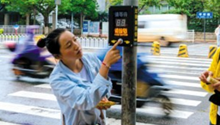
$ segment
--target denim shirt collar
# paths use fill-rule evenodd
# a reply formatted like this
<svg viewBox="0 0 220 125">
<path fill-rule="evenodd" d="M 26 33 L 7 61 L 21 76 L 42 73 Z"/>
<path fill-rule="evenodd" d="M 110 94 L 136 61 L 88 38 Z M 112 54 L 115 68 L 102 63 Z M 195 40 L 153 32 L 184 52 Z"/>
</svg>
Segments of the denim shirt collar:
<svg viewBox="0 0 220 125">
<path fill-rule="evenodd" d="M 89 82 L 92 82 L 92 78 L 94 77 L 92 73 L 89 69 L 90 69 L 89 66 L 88 60 L 83 56 L 81 59 L 82 59 L 83 65 L 87 72 L 90 80 Z M 58 64 L 62 72 L 65 72 L 69 77 L 70 79 L 73 75 L 73 71 L 70 69 L 65 65 L 64 65 L 62 61 L 59 61 Z"/>
</svg>

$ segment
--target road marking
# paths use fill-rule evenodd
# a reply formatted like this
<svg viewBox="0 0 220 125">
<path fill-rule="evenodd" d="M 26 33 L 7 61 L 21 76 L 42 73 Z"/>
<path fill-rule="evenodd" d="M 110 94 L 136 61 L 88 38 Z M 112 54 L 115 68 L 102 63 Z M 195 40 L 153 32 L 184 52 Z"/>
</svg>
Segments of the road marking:
<svg viewBox="0 0 220 125">
<path fill-rule="evenodd" d="M 169 91 L 164 91 L 167 93 L 179 94 L 188 95 L 198 96 L 203 97 L 207 95 L 207 92 L 201 92 L 195 91 L 185 90 L 177 89 L 173 89 Z M 43 85 L 38 85 L 34 87 L 46 88 L 50 88 L 51 87 L 47 84 L 41 84 Z M 184 84 L 184 82 L 180 82 L 178 83 Z M 189 82 L 188 85 L 190 84 Z M 192 86 L 194 85 L 193 83 Z M 169 85 L 169 82 L 168 83 Z"/>
<path fill-rule="evenodd" d="M 136 111 L 139 112 L 148 114 L 163 115 L 164 115 L 164 114 L 161 108 L 153 107 L 144 106 L 141 108 L 136 108 Z M 186 119 L 192 115 L 194 113 L 192 112 L 186 111 L 172 110 L 172 114 L 171 112 L 170 117 L 172 117 Z M 113 110 L 115 109 L 117 110 L 121 110 L 121 105 L 113 105 L 115 106 L 111 106 L 112 111 Z"/>
<path fill-rule="evenodd" d="M 158 64 L 158 65 L 162 64 L 166 65 L 164 64 L 169 65 L 174 65 L 187 66 L 192 66 L 203 67 L 207 67 L 207 68 L 211 65 L 209 64 L 201 64 L 201 62 L 198 66 L 198 63 L 186 62 L 188 63 L 182 62 L 170 62 L 166 61 L 168 62 L 163 61 L 159 61 L 157 60 L 153 61 L 149 60 L 149 63 Z"/>
<path fill-rule="evenodd" d="M 167 56 L 153 56 L 149 55 L 149 56 L 144 57 L 147 58 L 165 58 L 166 60 L 173 59 L 184 60 L 188 60 L 201 61 L 201 62 L 204 61 L 210 61 L 211 63 L 212 59 L 204 59 L 200 58 L 202 59 L 198 58 L 183 58 L 179 57 Z"/>
<path fill-rule="evenodd" d="M 113 118 L 107 118 L 106 121 L 107 125 L 121 125 L 121 119 L 117 119 L 117 120 Z M 144 123 L 136 122 L 136 125 L 154 125 L 156 124 L 152 124 Z"/>
<path fill-rule="evenodd" d="M 21 91 L 17 91 L 19 92 L 12 93 L 8 95 L 10 96 L 25 97 L 26 98 L 41 99 L 45 100 L 56 101 L 56 97 L 52 94 L 43 93 L 35 92 Z"/>
<path fill-rule="evenodd" d="M 48 84 L 43 84 L 39 85 L 33 86 L 36 87 L 42 88 L 51 89 L 51 86 Z"/>
<path fill-rule="evenodd" d="M 199 83 L 200 79 L 199 81 L 199 76 L 196 77 L 190 76 L 177 75 L 163 74 L 159 74 L 159 77 L 165 78 L 169 78 L 170 79 L 171 78 L 172 80 L 172 78 L 180 80 L 191 80 L 198 81 Z"/>
<path fill-rule="evenodd" d="M 211 64 L 211 60 L 204 61 L 200 61 L 199 59 L 199 61 L 195 60 L 187 60 L 177 59 L 179 58 L 175 59 L 169 59 L 165 58 L 167 59 L 163 58 L 165 59 L 161 58 L 149 58 L 145 57 L 143 58 L 141 57 L 140 59 L 145 62 L 146 60 L 146 62 L 151 61 L 149 62 L 153 61 L 168 62 L 184 62 L 188 63 L 203 64 L 209 64 L 210 65 Z"/>
<path fill-rule="evenodd" d="M 178 94 L 185 95 L 197 96 L 202 97 L 204 97 L 209 93 L 205 92 L 201 92 L 188 90 L 174 89 L 173 89 L 169 91 L 164 91 L 164 93 Z"/>
<path fill-rule="evenodd" d="M 200 101 L 190 100 L 186 99 L 172 98 L 170 98 L 172 103 L 181 105 L 192 106 L 197 106 L 202 102 Z"/>
<path fill-rule="evenodd" d="M 27 114 L 35 116 L 45 117 L 50 118 L 56 119 L 60 119 L 60 117 L 61 115 L 59 110 L 54 109 L 44 108 L 33 106 L 24 105 L 20 104 L 9 103 L 5 102 L 0 102 L 0 110 L 14 112 L 18 113 Z"/>
<path fill-rule="evenodd" d="M 20 125 L 22 124 L 17 124 L 6 122 L 0 121 L 0 125 Z"/>
<path fill-rule="evenodd" d="M 199 81 L 198 83 L 188 82 L 183 82 L 171 80 L 164 80 L 164 82 L 168 84 L 169 86 L 169 84 L 179 86 L 183 86 L 194 87 L 201 88 L 201 84 L 200 86 Z"/>
<path fill-rule="evenodd" d="M 205 71 L 208 69 L 206 68 L 196 68 L 192 67 L 180 66 L 176 66 L 162 65 L 148 64 L 147 63 L 147 67 L 150 66 L 148 67 L 160 68 L 173 69 L 181 71 L 182 70 L 187 70 L 198 71 L 203 72 L 201 71 Z"/>
<path fill-rule="evenodd" d="M 55 96 L 53 94 L 49 94 L 34 92 L 24 91 L 21 91 L 17 92 L 14 93 L 8 95 L 10 96 L 13 96 L 26 98 L 37 99 L 48 100 L 53 101 L 57 101 Z M 191 100 L 183 99 L 174 98 L 170 98 L 174 104 L 177 104 L 191 106 L 197 106 L 199 103 L 200 105 L 200 101 Z"/>
<path fill-rule="evenodd" d="M 11 59 L 14 58 L 10 55 L 1 55 L 0 58 L 6 58 Z"/>
<path fill-rule="evenodd" d="M 148 72 L 162 74 L 179 74 L 188 75 L 192 76 L 192 75 L 196 76 L 200 76 L 199 75 L 201 72 L 196 73 L 194 72 L 181 71 L 175 72 L 177 71 L 167 70 L 160 69 L 150 68 L 149 66 Z"/>
</svg>

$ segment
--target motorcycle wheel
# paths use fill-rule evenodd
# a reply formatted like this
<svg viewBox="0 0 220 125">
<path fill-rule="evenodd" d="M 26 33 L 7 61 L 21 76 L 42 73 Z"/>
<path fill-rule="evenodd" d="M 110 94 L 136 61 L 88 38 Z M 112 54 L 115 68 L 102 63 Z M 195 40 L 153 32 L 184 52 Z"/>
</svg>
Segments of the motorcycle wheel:
<svg viewBox="0 0 220 125">
<path fill-rule="evenodd" d="M 173 104 L 169 98 L 167 96 L 163 95 L 160 95 L 156 97 L 156 102 L 159 103 L 160 103 L 161 107 L 162 108 L 165 115 L 168 116 L 170 115 L 173 109 Z"/>
</svg>

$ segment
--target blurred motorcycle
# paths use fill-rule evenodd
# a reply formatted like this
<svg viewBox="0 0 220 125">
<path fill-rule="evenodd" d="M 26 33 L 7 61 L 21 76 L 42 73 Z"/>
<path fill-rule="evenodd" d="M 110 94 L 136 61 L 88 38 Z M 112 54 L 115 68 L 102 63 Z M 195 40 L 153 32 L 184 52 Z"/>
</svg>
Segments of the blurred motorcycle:
<svg viewBox="0 0 220 125">
<path fill-rule="evenodd" d="M 147 56 L 146 55 L 147 53 L 138 53 L 137 56 L 137 82 L 136 95 L 136 99 L 137 103 L 136 104 L 137 107 L 142 107 L 147 102 L 152 102 L 160 104 L 163 110 L 163 111 L 167 116 L 172 112 L 173 108 L 173 104 L 169 98 L 169 97 L 162 92 L 167 91 L 168 91 L 172 88 L 164 82 L 158 75 L 157 73 L 148 72 L 148 67 L 145 65 L 149 62 L 144 62 L 140 59 Z M 113 85 L 112 94 L 109 100 L 121 103 L 122 82 L 122 57 L 120 60 L 111 66 L 109 73 L 109 75 L 112 81 Z M 98 52 L 97 55 L 100 60 L 103 61 L 106 53 L 109 49 L 102 49 L 104 50 Z M 122 47 L 118 47 L 119 51 L 120 50 L 122 56 Z"/>
<path fill-rule="evenodd" d="M 49 77 L 49 76 L 52 71 L 55 64 L 48 59 L 52 57 L 50 54 L 44 55 L 41 54 L 45 51 L 43 49 L 39 48 L 35 45 L 34 34 L 34 30 L 38 28 L 39 27 L 33 26 L 29 26 L 31 27 L 27 27 L 27 36 L 22 38 L 20 38 L 18 42 L 5 42 L 6 47 L 12 52 L 14 52 L 15 55 L 14 56 L 11 63 L 12 63 L 13 67 L 12 69 L 14 74 L 18 77 L 16 78 L 20 78 L 20 76 L 26 76 L 34 78 L 45 78 Z"/>
</svg>

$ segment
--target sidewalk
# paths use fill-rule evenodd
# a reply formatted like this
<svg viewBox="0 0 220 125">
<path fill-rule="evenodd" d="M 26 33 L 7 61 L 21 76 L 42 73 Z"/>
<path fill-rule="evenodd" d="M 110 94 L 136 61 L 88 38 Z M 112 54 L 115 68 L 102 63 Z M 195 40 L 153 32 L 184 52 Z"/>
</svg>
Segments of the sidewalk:
<svg viewBox="0 0 220 125">
<path fill-rule="evenodd" d="M 121 125 L 121 120 L 112 118 L 107 118 L 107 122 L 106 120 L 107 124 L 108 125 Z M 154 124 L 150 124 L 144 123 L 136 122 L 136 125 L 152 125 Z"/>
<path fill-rule="evenodd" d="M 117 120 L 113 118 L 107 118 L 107 125 L 121 125 L 121 120 Z M 21 125 L 23 124 L 18 124 L 6 122 L 0 121 L 0 125 Z M 136 125 L 154 125 L 152 124 L 140 123 L 136 122 Z"/>
</svg>

